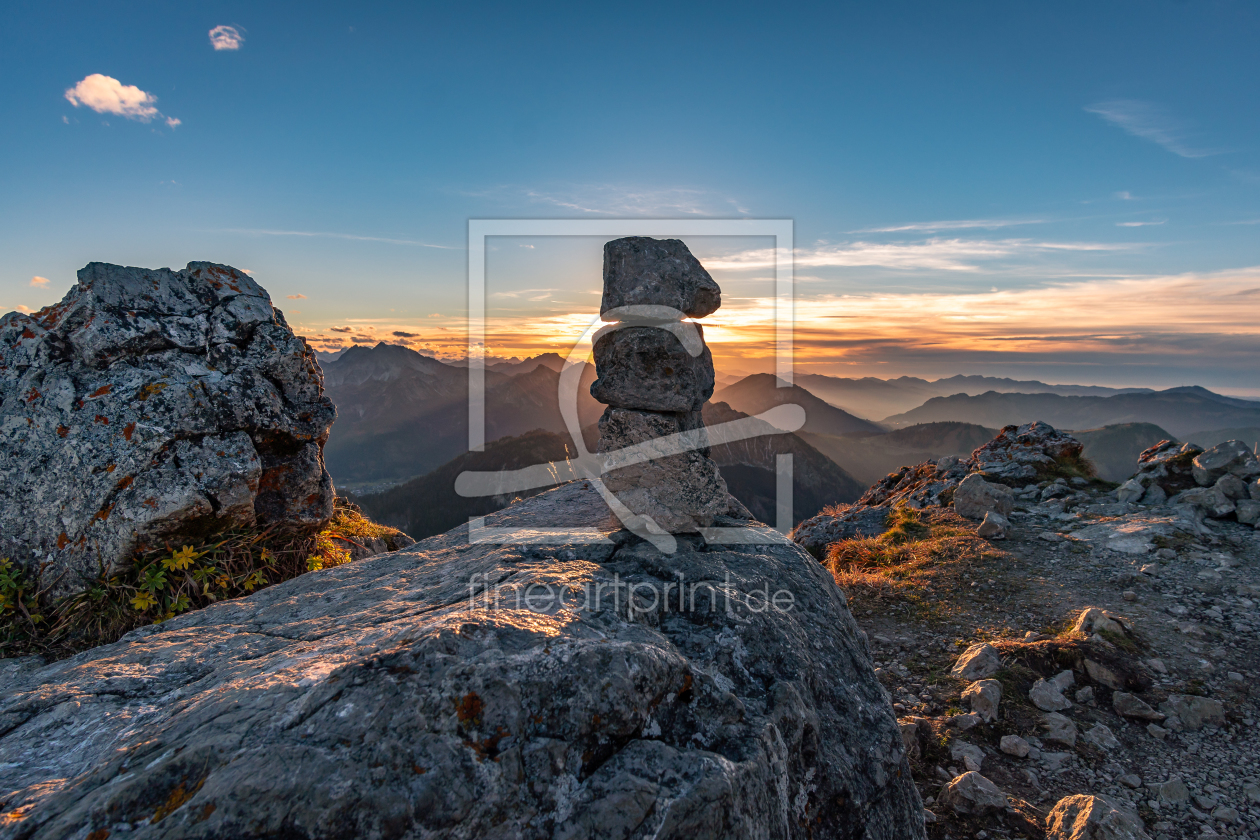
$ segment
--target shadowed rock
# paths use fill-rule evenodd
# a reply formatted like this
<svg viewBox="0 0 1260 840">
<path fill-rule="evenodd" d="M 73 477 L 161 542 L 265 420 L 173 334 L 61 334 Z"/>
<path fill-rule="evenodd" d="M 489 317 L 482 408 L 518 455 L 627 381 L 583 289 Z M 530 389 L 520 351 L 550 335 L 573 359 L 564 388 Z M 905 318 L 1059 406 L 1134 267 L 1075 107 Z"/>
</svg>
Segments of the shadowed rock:
<svg viewBox="0 0 1260 840">
<path fill-rule="evenodd" d="M 715 383 L 711 352 L 706 346 L 698 357 L 689 355 L 677 337 L 666 330 L 654 327 L 624 327 L 600 335 L 595 342 L 593 351 L 598 377 L 591 387 L 591 395 L 600 402 L 615 407 L 664 412 L 698 411 L 712 395 Z"/>
<path fill-rule="evenodd" d="M 882 840 L 925 838 L 922 807 L 910 775 L 901 732 L 840 589 L 820 565 L 792 543 L 713 547 L 688 537 L 671 557 L 625 534 L 588 482 L 574 482 L 486 517 L 488 526 L 532 535 L 540 526 L 585 528 L 596 542 L 555 545 L 470 545 L 466 525 L 405 550 L 307 575 L 131 633 L 120 641 L 42 668 L 29 659 L 1 663 L 0 791 L 4 791 L 0 838 L 104 837 L 126 823 L 135 838 L 394 837 L 660 838 L 667 840 L 848 837 Z M 792 593 L 791 610 L 767 608 L 762 591 Z"/>
<path fill-rule="evenodd" d="M 0 319 L 0 423 L 6 444 L 0 451 L 0 553 L 28 565 L 42 564 L 41 579 L 61 593 L 78 588 L 84 578 L 121 568 L 136 550 L 229 527 L 263 523 L 303 529 L 317 529 L 332 516 L 333 489 L 321 456 L 336 410 L 323 394 L 321 373 L 311 348 L 293 333 L 265 291 L 246 274 L 226 266 L 195 262 L 182 271 L 89 264 L 61 302 L 31 315 L 11 313 Z"/>
</svg>

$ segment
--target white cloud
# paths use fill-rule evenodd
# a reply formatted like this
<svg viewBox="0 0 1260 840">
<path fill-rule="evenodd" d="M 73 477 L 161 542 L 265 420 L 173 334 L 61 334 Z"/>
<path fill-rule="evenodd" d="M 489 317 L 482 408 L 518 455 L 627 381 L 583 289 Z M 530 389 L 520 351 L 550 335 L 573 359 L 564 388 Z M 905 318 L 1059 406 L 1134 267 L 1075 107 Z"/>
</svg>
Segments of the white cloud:
<svg viewBox="0 0 1260 840">
<path fill-rule="evenodd" d="M 1045 220 L 1032 219 L 1034 220 L 956 220 L 914 223 L 886 227 L 868 228 L 851 231 L 848 233 L 933 232 L 947 230 L 982 229 L 990 230 L 1013 226 L 1036 224 L 1045 224 Z"/>
<path fill-rule="evenodd" d="M 1117 222 L 1116 225 L 1122 227 L 1139 227 L 1165 224 L 1167 220 L 1157 220 L 1153 221 L 1141 221 Z"/>
<path fill-rule="evenodd" d="M 234 51 L 239 50 L 245 40 L 243 34 L 234 26 L 219 25 L 209 31 L 209 38 L 214 50 L 219 51 Z"/>
<path fill-rule="evenodd" d="M 1128 191 L 1119 191 L 1114 193 L 1114 197 L 1121 200 L 1134 200 L 1134 196 Z"/>
<path fill-rule="evenodd" d="M 222 232 L 252 235 L 327 238 L 405 245 L 411 245 L 429 248 L 452 250 L 461 250 L 460 246 L 443 246 L 416 240 L 357 235 L 331 232 L 320 232 L 262 229 L 223 229 Z"/>
<path fill-rule="evenodd" d="M 50 279 L 40 276 L 33 276 L 30 281 L 29 285 L 32 287 L 45 287 L 50 283 Z"/>
<path fill-rule="evenodd" d="M 34 310 L 24 305 L 17 305 L 15 308 L 17 312 L 25 314 L 29 314 Z"/>
<path fill-rule="evenodd" d="M 178 119 L 163 116 L 156 107 L 157 97 L 135 86 L 123 84 L 114 78 L 97 73 L 88 75 L 74 86 L 65 91 L 65 98 L 76 107 L 85 106 L 98 113 L 112 114 L 147 123 L 156 117 L 163 117 L 172 128 L 181 123 Z"/>
<path fill-rule="evenodd" d="M 905 243 L 876 243 L 861 241 L 839 244 L 823 243 L 813 248 L 798 249 L 795 255 L 795 266 L 800 267 L 878 267 L 902 270 L 975 271 L 983 261 L 1007 258 L 1016 258 L 1055 252 L 1098 251 L 1117 251 L 1134 247 L 1120 244 L 1036 241 L 1024 239 L 980 240 L 933 238 L 924 241 Z M 739 270 L 774 266 L 775 254 L 772 249 L 756 249 L 704 262 L 710 268 Z"/>
<path fill-rule="evenodd" d="M 300 294 L 293 294 L 287 295 L 287 298 L 291 300 L 307 299 L 307 296 L 299 293 Z"/>
<path fill-rule="evenodd" d="M 1173 153 L 1186 158 L 1197 158 L 1218 154 L 1220 150 L 1196 149 L 1186 144 L 1184 127 L 1161 107 L 1155 104 L 1136 100 L 1112 100 L 1085 107 L 1086 112 L 1094 113 L 1132 135 L 1154 142 Z"/>
</svg>

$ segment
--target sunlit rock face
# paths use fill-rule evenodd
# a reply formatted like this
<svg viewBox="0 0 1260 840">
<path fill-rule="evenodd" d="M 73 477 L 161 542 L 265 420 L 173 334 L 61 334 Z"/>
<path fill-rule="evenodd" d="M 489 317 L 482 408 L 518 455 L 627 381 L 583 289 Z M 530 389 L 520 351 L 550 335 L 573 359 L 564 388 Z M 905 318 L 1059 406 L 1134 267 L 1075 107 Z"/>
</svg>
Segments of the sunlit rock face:
<svg viewBox="0 0 1260 840">
<path fill-rule="evenodd" d="M 579 480 L 487 516 L 485 525 L 510 540 L 537 536 L 543 529 L 582 528 L 569 545 L 471 543 L 466 526 L 401 551 L 307 575 L 134 632 L 117 642 L 43 668 L 30 659 L 1 663 L 0 838 L 116 837 L 165 838 L 359 837 L 644 838 L 723 840 L 734 838 L 923 839 L 923 813 L 889 699 L 876 680 L 867 646 L 831 576 L 803 550 L 762 526 L 742 522 L 761 544 L 712 546 L 697 536 L 678 536 L 678 551 L 668 556 L 624 530 L 589 482 Z"/>
<path fill-rule="evenodd" d="M 311 348 L 290 329 L 264 289 L 242 271 L 210 263 L 191 263 L 183 271 L 141 269 L 91 263 L 79 272 L 78 282 L 58 304 L 30 315 L 10 313 L 0 320 L 0 554 L 21 562 L 60 592 L 72 591 L 100 572 L 119 569 L 136 550 L 233 526 L 269 524 L 314 530 L 331 517 L 334 491 L 321 454 L 335 415 Z"/>
</svg>

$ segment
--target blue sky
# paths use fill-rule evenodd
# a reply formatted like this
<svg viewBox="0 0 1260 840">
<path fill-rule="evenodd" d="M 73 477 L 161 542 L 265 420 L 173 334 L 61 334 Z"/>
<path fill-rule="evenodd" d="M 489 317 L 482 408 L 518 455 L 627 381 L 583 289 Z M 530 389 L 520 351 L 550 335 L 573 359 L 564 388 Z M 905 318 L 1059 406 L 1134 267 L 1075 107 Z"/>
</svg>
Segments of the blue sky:
<svg viewBox="0 0 1260 840">
<path fill-rule="evenodd" d="M 989 373 L 1071 381 L 1164 386 L 1195 382 L 1233 393 L 1258 393 L 1260 223 L 1260 6 L 1241 2 L 1001 3 L 806 4 L 785 10 L 760 4 L 508 5 L 145 4 L 27 3 L 11 7 L 0 125 L 0 309 L 37 308 L 58 300 L 90 260 L 156 267 L 206 259 L 250 269 L 319 346 L 392 337 L 439 352 L 462 330 L 468 217 L 739 216 L 795 219 L 802 309 L 816 318 L 801 331 L 802 364 L 842 375 Z M 502 332 L 501 352 L 536 350 L 537 326 L 592 309 L 599 271 L 598 242 L 503 242 L 489 280 L 497 313 L 528 323 L 519 342 Z M 727 290 L 731 324 L 746 324 L 762 307 L 768 277 L 750 242 L 692 243 Z M 100 88 L 76 87 L 95 73 L 138 89 L 129 114 L 101 111 Z M 717 354 L 731 368 L 756 369 L 755 340 Z M 209 32 L 224 25 L 240 34 L 238 49 L 213 49 Z"/>
</svg>

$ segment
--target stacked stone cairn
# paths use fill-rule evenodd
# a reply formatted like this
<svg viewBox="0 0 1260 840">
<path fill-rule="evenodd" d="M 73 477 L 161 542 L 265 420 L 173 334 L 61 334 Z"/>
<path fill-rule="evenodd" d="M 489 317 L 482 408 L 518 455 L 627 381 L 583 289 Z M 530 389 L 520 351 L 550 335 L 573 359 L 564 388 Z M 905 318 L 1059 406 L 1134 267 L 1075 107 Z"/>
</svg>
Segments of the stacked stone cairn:
<svg viewBox="0 0 1260 840">
<path fill-rule="evenodd" d="M 710 459 L 701 411 L 714 389 L 714 368 L 700 325 L 683 318 L 703 318 L 720 308 L 720 288 L 682 241 L 629 237 L 606 243 L 604 251 L 604 284 L 600 318 L 611 323 L 596 334 L 593 348 L 598 378 L 591 385 L 591 395 L 607 407 L 599 422 L 599 452 L 605 454 L 604 484 L 634 515 L 626 527 L 658 533 L 690 533 L 708 526 L 739 503 L 733 501 L 715 463 Z M 643 451 L 645 443 L 651 459 L 627 464 L 627 454 Z"/>
</svg>

